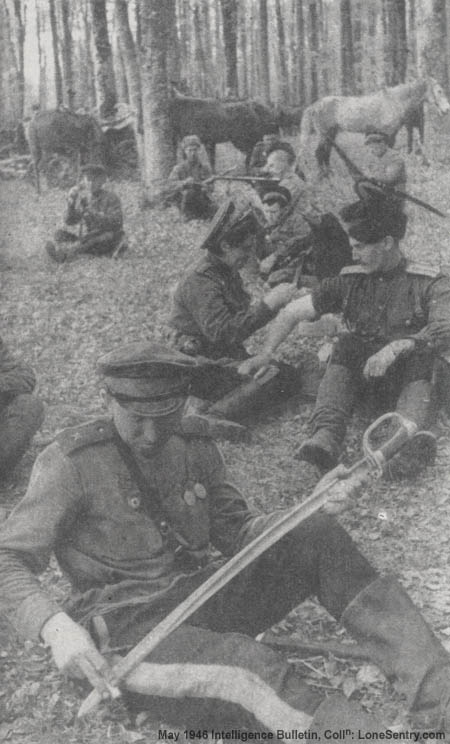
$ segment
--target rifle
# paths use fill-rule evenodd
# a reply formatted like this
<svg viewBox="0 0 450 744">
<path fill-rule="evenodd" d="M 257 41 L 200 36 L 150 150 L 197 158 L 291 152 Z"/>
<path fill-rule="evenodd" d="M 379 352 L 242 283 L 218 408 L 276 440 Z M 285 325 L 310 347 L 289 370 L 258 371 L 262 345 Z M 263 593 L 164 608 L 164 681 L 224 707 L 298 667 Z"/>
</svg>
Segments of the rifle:
<svg viewBox="0 0 450 744">
<path fill-rule="evenodd" d="M 439 216 L 447 219 L 448 215 L 424 201 L 410 194 L 371 177 L 367 177 L 349 157 L 346 153 L 330 136 L 328 140 L 348 169 L 351 174 L 355 178 L 357 185 L 359 181 L 364 181 L 374 186 L 382 191 L 389 196 L 393 196 L 410 201 L 418 205 Z"/>
<path fill-rule="evenodd" d="M 140 641 L 129 653 L 114 664 L 111 671 L 118 683 L 126 682 L 126 678 L 141 664 L 156 646 L 184 622 L 236 576 L 283 537 L 316 512 L 333 496 L 353 496 L 367 483 L 373 478 L 382 474 L 388 461 L 416 432 L 418 427 L 415 423 L 402 417 L 396 411 L 379 417 L 365 432 L 363 438 L 364 457 L 348 469 L 336 468 L 317 484 L 311 496 L 305 501 L 286 511 L 282 516 L 223 565 L 199 587 L 173 610 Z M 373 432 L 379 438 L 377 430 L 388 422 L 398 421 L 399 426 L 392 436 L 374 450 L 371 439 Z M 94 688 L 79 708 L 78 717 L 82 717 L 95 708 L 102 700 L 98 690 Z M 121 693 L 117 687 L 110 687 L 111 697 L 116 697 Z M 128 689 L 132 689 L 131 682 Z"/>
<path fill-rule="evenodd" d="M 265 184 L 270 187 L 274 188 L 280 183 L 280 179 L 276 178 L 267 177 L 261 176 L 224 176 L 218 175 L 216 176 L 212 176 L 206 180 L 206 183 L 217 181 L 234 181 L 247 183 L 254 184 Z"/>
</svg>

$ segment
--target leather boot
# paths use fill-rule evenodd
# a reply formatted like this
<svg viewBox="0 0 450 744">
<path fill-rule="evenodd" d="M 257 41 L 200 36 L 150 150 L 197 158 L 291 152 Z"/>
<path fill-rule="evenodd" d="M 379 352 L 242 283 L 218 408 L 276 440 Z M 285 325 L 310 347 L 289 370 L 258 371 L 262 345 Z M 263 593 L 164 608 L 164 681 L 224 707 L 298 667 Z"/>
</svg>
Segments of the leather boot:
<svg viewBox="0 0 450 744">
<path fill-rule="evenodd" d="M 341 617 L 341 622 L 373 661 L 407 698 L 408 706 L 416 724 L 421 727 L 440 728 L 445 718 L 450 712 L 450 657 L 433 633 L 410 598 L 396 579 L 387 576 L 378 578 L 359 593 L 346 608 Z"/>
<path fill-rule="evenodd" d="M 313 430 L 313 436 L 301 445 L 296 455 L 298 459 L 304 460 L 318 466 L 324 473 L 337 465 L 345 434 L 348 420 L 352 412 L 355 396 L 355 386 L 351 372 L 344 365 L 330 364 L 327 369 L 319 387 L 315 408 L 312 418 Z"/>
<path fill-rule="evenodd" d="M 437 407 L 432 383 L 426 380 L 418 380 L 407 384 L 401 392 L 396 409 L 401 415 L 417 424 L 419 430 L 389 462 L 386 471 L 386 478 L 393 480 L 415 477 L 427 466 L 434 464 L 437 447 L 436 436 L 427 429 L 435 423 Z"/>
</svg>

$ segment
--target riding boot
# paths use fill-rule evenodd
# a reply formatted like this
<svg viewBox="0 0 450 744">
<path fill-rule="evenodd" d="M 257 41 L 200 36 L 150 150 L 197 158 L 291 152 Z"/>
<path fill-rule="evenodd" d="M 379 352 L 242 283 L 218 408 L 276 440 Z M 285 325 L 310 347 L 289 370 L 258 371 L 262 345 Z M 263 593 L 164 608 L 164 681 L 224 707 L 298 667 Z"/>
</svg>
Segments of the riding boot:
<svg viewBox="0 0 450 744">
<path fill-rule="evenodd" d="M 404 417 L 414 422 L 418 426 L 418 431 L 388 463 L 386 475 L 389 479 L 398 479 L 417 476 L 425 467 L 434 463 L 437 449 L 436 438 L 428 429 L 435 423 L 437 407 L 432 383 L 426 380 L 417 380 L 407 384 L 403 389 L 398 400 L 396 410 Z"/>
<path fill-rule="evenodd" d="M 371 659 L 407 698 L 408 706 L 416 724 L 422 727 L 440 727 L 446 716 L 450 717 L 450 657 L 434 635 L 417 608 L 397 580 L 389 576 L 377 578 L 358 594 L 345 609 L 341 617 L 342 623 Z"/>
<path fill-rule="evenodd" d="M 355 396 L 355 387 L 351 373 L 344 365 L 330 364 L 320 384 L 312 420 L 313 428 L 313 436 L 301 445 L 296 455 L 298 459 L 305 460 L 317 466 L 324 472 L 329 470 L 336 466 L 341 450 L 349 418 L 352 412 Z"/>
<path fill-rule="evenodd" d="M 32 438 L 41 426 L 44 419 L 44 406 L 40 399 L 32 394 L 24 393 L 18 395 L 6 406 L 1 409 L 0 441 L 0 479 L 6 478 L 18 462 L 29 446 Z"/>
</svg>

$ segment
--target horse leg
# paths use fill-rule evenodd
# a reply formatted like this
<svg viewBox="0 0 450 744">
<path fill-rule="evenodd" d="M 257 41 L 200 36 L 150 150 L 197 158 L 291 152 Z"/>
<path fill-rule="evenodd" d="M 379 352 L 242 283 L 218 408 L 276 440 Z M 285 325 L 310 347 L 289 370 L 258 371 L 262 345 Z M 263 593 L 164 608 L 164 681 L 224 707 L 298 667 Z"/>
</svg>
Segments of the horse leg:
<svg viewBox="0 0 450 744">
<path fill-rule="evenodd" d="M 215 171 L 215 144 L 214 142 L 210 142 L 209 141 L 203 143 L 205 147 L 210 163 L 212 170 Z"/>
<path fill-rule="evenodd" d="M 332 146 L 332 142 L 334 141 L 334 137 L 327 135 L 326 138 L 320 140 L 318 144 L 316 149 L 315 154 L 319 168 L 321 177 L 328 177 L 330 170 L 330 158 Z"/>
</svg>

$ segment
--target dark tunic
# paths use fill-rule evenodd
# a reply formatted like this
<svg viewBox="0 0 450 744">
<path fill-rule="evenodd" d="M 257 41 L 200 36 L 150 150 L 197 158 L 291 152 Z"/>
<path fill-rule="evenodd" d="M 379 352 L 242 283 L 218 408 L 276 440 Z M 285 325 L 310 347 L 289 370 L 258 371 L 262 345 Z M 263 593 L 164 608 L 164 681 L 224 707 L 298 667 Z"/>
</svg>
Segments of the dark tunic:
<svg viewBox="0 0 450 744">
<path fill-rule="evenodd" d="M 169 324 L 176 332 L 176 341 L 178 348 L 182 348 L 184 342 L 191 339 L 194 352 L 215 359 L 226 357 L 241 359 L 248 355 L 242 343 L 257 330 L 262 327 L 274 317 L 275 313 L 262 301 L 251 304 L 251 298 L 244 288 L 242 280 L 238 272 L 232 270 L 217 258 L 210 254 L 179 282 L 174 295 Z"/>
</svg>

